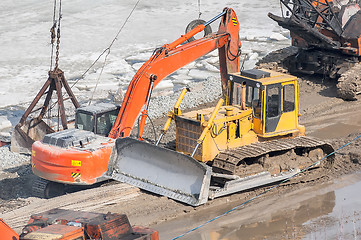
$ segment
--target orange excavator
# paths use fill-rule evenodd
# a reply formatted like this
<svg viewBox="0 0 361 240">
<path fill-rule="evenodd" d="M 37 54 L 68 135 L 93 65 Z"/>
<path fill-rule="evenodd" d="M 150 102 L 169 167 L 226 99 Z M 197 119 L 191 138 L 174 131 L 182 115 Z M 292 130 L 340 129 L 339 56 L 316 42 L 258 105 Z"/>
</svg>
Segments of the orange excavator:
<svg viewBox="0 0 361 240">
<path fill-rule="evenodd" d="M 36 141 L 32 146 L 32 169 L 35 175 L 41 177 L 33 184 L 33 192 L 35 196 L 49 198 L 63 193 L 65 184 L 78 185 L 91 185 L 105 179 L 103 174 L 107 171 L 110 155 L 116 138 L 129 136 L 139 115 L 140 115 L 139 134 L 138 138 L 141 139 L 148 113 L 148 109 L 153 89 L 163 79 L 178 69 L 218 48 L 219 56 L 220 72 L 223 91 L 227 86 L 227 73 L 239 72 L 240 64 L 241 43 L 239 36 L 239 25 L 237 17 L 233 9 L 225 8 L 221 13 L 207 22 L 197 26 L 173 42 L 156 49 L 151 57 L 136 73 L 129 85 L 122 104 L 120 108 L 111 104 L 98 104 L 94 106 L 81 107 L 76 110 L 75 129 L 68 129 L 58 132 L 47 134 L 42 141 Z M 185 42 L 203 30 L 217 19 L 220 19 L 218 32 L 210 34 L 197 40 Z"/>
</svg>

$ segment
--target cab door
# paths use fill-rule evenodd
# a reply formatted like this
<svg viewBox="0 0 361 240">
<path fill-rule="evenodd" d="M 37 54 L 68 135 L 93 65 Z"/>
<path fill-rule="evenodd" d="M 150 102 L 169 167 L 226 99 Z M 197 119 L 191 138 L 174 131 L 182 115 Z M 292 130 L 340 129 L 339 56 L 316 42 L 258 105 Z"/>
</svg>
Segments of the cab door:
<svg viewBox="0 0 361 240">
<path fill-rule="evenodd" d="M 280 84 L 273 84 L 271 85 L 267 85 L 266 88 L 266 103 L 265 124 L 265 133 L 271 133 L 275 132 L 280 121 L 281 117 L 281 93 L 282 85 Z"/>
<path fill-rule="evenodd" d="M 281 134 L 279 133 L 286 134 L 294 131 L 298 129 L 297 128 L 298 122 L 296 102 L 296 88 L 294 82 L 287 82 L 280 84 L 274 84 L 266 86 L 266 102 L 265 125 L 265 135 Z"/>
</svg>

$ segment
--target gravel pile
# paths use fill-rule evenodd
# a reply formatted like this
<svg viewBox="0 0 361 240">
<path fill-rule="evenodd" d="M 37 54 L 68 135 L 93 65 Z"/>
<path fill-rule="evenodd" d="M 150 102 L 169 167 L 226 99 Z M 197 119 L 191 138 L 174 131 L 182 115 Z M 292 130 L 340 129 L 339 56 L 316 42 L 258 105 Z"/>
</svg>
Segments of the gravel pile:
<svg viewBox="0 0 361 240">
<path fill-rule="evenodd" d="M 187 85 L 190 89 L 191 92 L 188 92 L 185 96 L 181 104 L 181 109 L 187 109 L 192 108 L 204 103 L 211 102 L 221 97 L 222 92 L 221 87 L 221 82 L 220 78 L 215 77 L 211 76 L 204 81 L 198 82 L 192 82 Z M 166 113 L 172 109 L 180 94 L 180 91 L 179 91 L 169 96 L 161 96 L 152 98 L 149 108 L 149 114 L 151 118 L 159 118 L 165 116 Z"/>
<path fill-rule="evenodd" d="M 210 76 L 204 81 L 190 82 L 187 86 L 192 91 L 187 93 L 181 104 L 181 109 L 186 109 L 193 108 L 199 105 L 204 103 L 211 102 L 221 97 L 221 82 L 219 77 Z M 159 118 L 165 116 L 168 111 L 172 110 L 173 107 L 181 91 L 180 89 L 173 94 L 168 96 L 160 96 L 152 98 L 151 101 L 149 112 L 151 118 Z M 0 170 L 9 168 L 21 165 L 30 162 L 31 156 L 17 153 L 10 152 L 10 145 L 5 145 L 7 146 L 0 147 Z"/>
<path fill-rule="evenodd" d="M 0 147 L 0 169 L 4 169 L 20 165 L 25 163 L 29 163 L 31 158 L 31 156 L 12 152 L 10 150 L 10 145 L 6 145 L 2 147 Z"/>
</svg>

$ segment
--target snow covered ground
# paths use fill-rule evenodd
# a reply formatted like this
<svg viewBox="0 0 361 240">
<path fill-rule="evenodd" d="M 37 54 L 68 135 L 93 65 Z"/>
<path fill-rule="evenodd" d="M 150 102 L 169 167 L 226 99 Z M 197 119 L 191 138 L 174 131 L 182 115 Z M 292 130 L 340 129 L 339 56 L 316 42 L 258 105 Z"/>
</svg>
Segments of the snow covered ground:
<svg viewBox="0 0 361 240">
<path fill-rule="evenodd" d="M 108 98 L 120 88 L 124 91 L 138 68 L 150 57 L 154 49 L 175 40 L 182 34 L 190 21 L 198 18 L 198 0 L 171 0 L 165 1 L 141 0 L 114 44 L 108 57 L 102 76 L 100 73 L 104 57 L 74 86 L 73 91 L 83 104 L 92 96 L 98 77 L 99 83 L 94 95 L 96 99 L 103 99 Z M 50 60 L 51 48 L 49 31 L 52 25 L 53 11 L 53 1 L 39 0 L 26 0 L 22 1 L 2 0 L 0 4 L 0 84 L 0 108 L 7 109 L 31 101 L 47 79 L 47 73 L 50 68 Z M 62 1 L 62 12 L 60 54 L 59 67 L 65 72 L 65 76 L 71 85 L 84 73 L 92 63 L 109 45 L 138 0 L 105 0 L 101 1 L 89 0 L 74 0 L 72 1 Z M 257 60 L 269 52 L 290 44 L 288 33 L 266 16 L 268 12 L 280 14 L 279 1 L 273 0 L 266 2 L 260 0 L 248 1 L 244 0 L 230 1 L 209 0 L 200 2 L 201 18 L 207 21 L 221 12 L 224 7 L 232 7 L 236 12 L 240 23 L 243 53 L 247 53 L 245 68 L 251 68 Z M 218 77 L 217 66 L 217 50 L 178 71 L 165 79 L 158 87 L 169 94 L 179 87 L 192 81 L 203 81 L 210 77 Z M 212 23 L 213 32 L 217 30 L 219 22 Z M 0 115 L 9 114 L 9 111 L 0 111 Z"/>
</svg>

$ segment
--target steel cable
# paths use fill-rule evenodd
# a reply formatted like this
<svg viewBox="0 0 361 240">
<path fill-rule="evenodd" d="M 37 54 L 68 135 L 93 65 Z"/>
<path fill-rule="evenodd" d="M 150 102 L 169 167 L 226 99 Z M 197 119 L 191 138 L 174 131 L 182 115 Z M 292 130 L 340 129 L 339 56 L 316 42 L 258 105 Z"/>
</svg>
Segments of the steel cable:
<svg viewBox="0 0 361 240">
<path fill-rule="evenodd" d="M 72 84 L 71 88 L 75 86 L 80 80 L 84 78 L 85 74 L 88 73 L 88 72 L 98 61 L 106 52 L 108 52 L 106 56 L 104 62 L 103 67 L 103 69 L 106 61 L 106 59 L 110 52 L 110 50 L 115 41 L 117 40 L 118 36 L 128 21 L 131 16 L 138 5 L 140 1 L 141 0 L 138 0 L 134 6 L 130 13 L 121 27 L 117 33 L 115 37 L 110 44 L 98 57 L 90 66 L 80 77 L 76 82 Z"/>
<path fill-rule="evenodd" d="M 95 86 L 91 97 L 89 101 L 88 105 L 90 105 L 93 98 L 98 85 L 102 74 L 107 60 L 108 55 L 109 56 L 111 48 L 116 40 L 117 40 L 118 36 L 126 24 L 136 8 L 140 1 L 141 0 L 138 0 L 134 6 L 130 13 L 123 24 L 119 30 L 109 46 L 110 47 L 107 47 L 97 59 L 91 66 L 91 67 L 87 69 L 85 73 L 80 77 L 83 78 L 84 76 L 90 69 L 99 59 L 104 53 L 106 53 L 102 68 L 101 67 L 101 71 L 99 75 Z M 73 84 L 73 86 L 78 82 L 77 80 L 77 82 Z"/>
<path fill-rule="evenodd" d="M 54 50 L 55 33 L 56 23 L 57 25 L 56 18 L 56 4 L 57 6 L 56 0 L 54 0 L 53 17 L 53 25 L 51 29 L 50 28 L 51 38 L 51 43 L 52 47 L 51 51 L 50 72 L 52 69 L 53 58 Z"/>
</svg>

